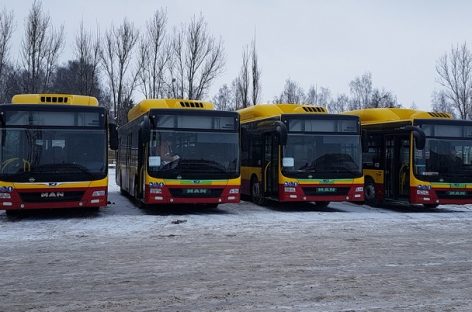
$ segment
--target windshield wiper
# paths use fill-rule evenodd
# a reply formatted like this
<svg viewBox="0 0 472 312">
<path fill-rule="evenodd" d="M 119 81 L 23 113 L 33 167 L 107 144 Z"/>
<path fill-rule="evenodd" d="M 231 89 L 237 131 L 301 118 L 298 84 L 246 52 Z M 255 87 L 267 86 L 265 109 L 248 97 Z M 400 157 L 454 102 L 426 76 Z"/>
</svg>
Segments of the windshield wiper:
<svg viewBox="0 0 472 312">
<path fill-rule="evenodd" d="M 201 160 L 192 159 L 188 159 L 190 160 L 183 160 L 183 167 L 186 167 L 194 172 L 196 168 L 197 169 L 203 172 L 205 172 L 209 169 L 219 170 L 220 171 L 226 173 L 227 171 L 225 167 L 215 161 L 207 160 L 199 159 Z M 187 167 L 192 166 L 191 169 Z"/>
<path fill-rule="evenodd" d="M 57 171 L 54 173 L 61 173 L 59 169 L 76 169 L 82 173 L 86 174 L 89 178 L 94 178 L 94 175 L 84 166 L 79 164 L 69 163 L 60 163 L 56 164 L 46 164 L 38 166 L 34 166 L 31 171 L 33 172 L 37 172 L 46 173 L 52 171 Z"/>
</svg>

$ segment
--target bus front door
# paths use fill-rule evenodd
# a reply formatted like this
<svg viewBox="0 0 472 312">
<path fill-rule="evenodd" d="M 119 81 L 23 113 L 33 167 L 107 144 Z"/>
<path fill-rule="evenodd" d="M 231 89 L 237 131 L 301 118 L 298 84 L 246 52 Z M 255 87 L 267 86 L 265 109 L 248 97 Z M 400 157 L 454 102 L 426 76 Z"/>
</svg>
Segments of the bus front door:
<svg viewBox="0 0 472 312">
<path fill-rule="evenodd" d="M 384 177 L 385 193 L 385 198 L 390 199 L 397 200 L 401 198 L 408 197 L 409 191 L 409 159 L 410 141 L 408 135 L 387 135 L 385 138 L 385 173 Z"/>
<path fill-rule="evenodd" d="M 264 179 L 263 183 L 265 196 L 270 198 L 277 199 L 278 197 L 278 175 L 279 153 L 279 149 L 278 136 L 273 134 L 266 134 L 264 140 L 264 158 L 263 175 Z"/>
</svg>

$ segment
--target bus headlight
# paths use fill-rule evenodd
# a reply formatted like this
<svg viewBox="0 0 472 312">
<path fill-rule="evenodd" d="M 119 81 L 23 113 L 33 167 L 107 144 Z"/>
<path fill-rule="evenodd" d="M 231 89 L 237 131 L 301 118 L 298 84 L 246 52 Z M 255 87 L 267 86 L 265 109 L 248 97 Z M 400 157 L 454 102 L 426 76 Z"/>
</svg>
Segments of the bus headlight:
<svg viewBox="0 0 472 312">
<path fill-rule="evenodd" d="M 363 186 L 359 186 L 361 187 L 356 187 L 355 190 L 355 192 L 363 192 L 364 190 Z"/>
<path fill-rule="evenodd" d="M 229 190 L 229 194 L 239 194 L 239 189 L 237 188 L 233 188 Z"/>
<path fill-rule="evenodd" d="M 150 194 L 160 194 L 162 193 L 162 189 L 158 188 L 150 188 Z"/>
<path fill-rule="evenodd" d="M 416 191 L 417 195 L 430 195 L 428 190 L 418 190 Z"/>
<path fill-rule="evenodd" d="M 100 191 L 95 191 L 92 193 L 92 197 L 97 197 L 104 196 L 106 195 L 106 191 L 102 190 Z"/>
<path fill-rule="evenodd" d="M 418 185 L 416 188 L 419 190 L 431 190 L 431 185 Z"/>
<path fill-rule="evenodd" d="M 284 192 L 290 193 L 294 193 L 296 192 L 296 188 L 294 187 L 284 187 Z"/>
<path fill-rule="evenodd" d="M 10 193 L 0 193 L 0 199 L 11 199 L 11 197 Z"/>
</svg>

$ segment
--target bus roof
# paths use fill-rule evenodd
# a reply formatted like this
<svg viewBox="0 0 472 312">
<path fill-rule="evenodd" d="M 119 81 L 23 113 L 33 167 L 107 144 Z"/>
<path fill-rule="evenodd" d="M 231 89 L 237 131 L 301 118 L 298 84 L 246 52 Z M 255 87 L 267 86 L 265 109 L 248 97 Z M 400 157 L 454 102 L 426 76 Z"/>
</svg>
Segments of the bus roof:
<svg viewBox="0 0 472 312">
<path fill-rule="evenodd" d="M 214 110 L 214 106 L 213 103 L 196 100 L 174 99 L 147 99 L 140 102 L 130 109 L 128 113 L 128 121 L 131 121 L 150 111 L 152 109 L 180 109 L 191 110 L 189 109 L 198 110 Z"/>
<path fill-rule="evenodd" d="M 377 124 L 388 123 L 393 122 L 412 121 L 415 119 L 454 119 L 451 115 L 447 113 L 433 112 L 428 112 L 419 110 L 403 108 L 371 108 L 365 109 L 355 110 L 343 113 L 344 114 L 358 116 L 360 119 L 362 125 Z"/>
<path fill-rule="evenodd" d="M 327 114 L 326 108 L 318 106 L 301 104 L 258 104 L 239 110 L 238 111 L 242 122 L 248 122 L 272 117 L 279 116 L 283 114 Z"/>
<path fill-rule="evenodd" d="M 73 105 L 94 106 L 98 106 L 98 101 L 95 97 L 89 96 L 66 94 L 19 94 L 12 97 L 12 104 L 40 104 L 63 105 Z"/>
</svg>

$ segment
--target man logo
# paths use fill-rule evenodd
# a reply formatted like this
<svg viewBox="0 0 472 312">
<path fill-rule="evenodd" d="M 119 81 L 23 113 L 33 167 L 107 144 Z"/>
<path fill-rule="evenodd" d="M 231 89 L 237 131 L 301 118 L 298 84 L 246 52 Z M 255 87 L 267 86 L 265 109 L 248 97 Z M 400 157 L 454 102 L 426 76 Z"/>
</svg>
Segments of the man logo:
<svg viewBox="0 0 472 312">
<path fill-rule="evenodd" d="M 64 192 L 44 192 L 46 193 L 41 193 L 41 198 L 60 198 L 64 197 Z"/>
</svg>

